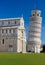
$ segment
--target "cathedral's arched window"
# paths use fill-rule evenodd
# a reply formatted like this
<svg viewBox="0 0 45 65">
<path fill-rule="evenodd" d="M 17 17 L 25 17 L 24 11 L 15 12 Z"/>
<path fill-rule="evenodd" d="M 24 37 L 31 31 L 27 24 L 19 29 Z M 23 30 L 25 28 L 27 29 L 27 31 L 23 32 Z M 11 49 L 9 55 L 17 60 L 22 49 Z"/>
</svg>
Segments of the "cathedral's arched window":
<svg viewBox="0 0 45 65">
<path fill-rule="evenodd" d="M 7 23 L 10 24 L 10 21 Z"/>
<path fill-rule="evenodd" d="M 2 33 L 4 33 L 4 30 L 2 30 Z"/>
<path fill-rule="evenodd" d="M 7 30 L 6 28 L 6 32 L 7 34 Z"/>
<path fill-rule="evenodd" d="M 15 29 L 13 29 L 13 33 L 15 33 Z"/>
<path fill-rule="evenodd" d="M 23 35 L 23 30 L 22 32 L 22 37 Z"/>
<path fill-rule="evenodd" d="M 11 33 L 11 29 L 10 28 L 9 33 Z"/>
<path fill-rule="evenodd" d="M 2 41 L 2 44 L 4 44 L 4 38 Z"/>
<path fill-rule="evenodd" d="M 16 25 L 16 20 L 15 23 Z"/>
</svg>

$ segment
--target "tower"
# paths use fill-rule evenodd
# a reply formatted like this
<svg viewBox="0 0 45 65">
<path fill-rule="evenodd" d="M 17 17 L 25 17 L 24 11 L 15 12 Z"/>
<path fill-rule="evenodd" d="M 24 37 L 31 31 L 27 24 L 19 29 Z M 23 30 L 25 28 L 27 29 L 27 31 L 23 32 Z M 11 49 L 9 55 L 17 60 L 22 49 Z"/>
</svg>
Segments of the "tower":
<svg viewBox="0 0 45 65">
<path fill-rule="evenodd" d="M 28 38 L 27 51 L 35 52 L 36 53 L 40 53 L 41 40 L 41 25 L 42 21 L 41 12 L 40 10 L 34 10 L 33 9 L 32 14 L 30 18 L 30 20 L 29 31 Z"/>
</svg>

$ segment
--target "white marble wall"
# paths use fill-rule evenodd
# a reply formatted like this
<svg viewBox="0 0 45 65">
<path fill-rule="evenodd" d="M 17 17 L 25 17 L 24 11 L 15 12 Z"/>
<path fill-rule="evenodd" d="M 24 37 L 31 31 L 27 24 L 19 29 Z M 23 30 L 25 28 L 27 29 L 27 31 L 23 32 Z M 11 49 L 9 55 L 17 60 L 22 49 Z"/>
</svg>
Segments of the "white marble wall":
<svg viewBox="0 0 45 65">
<path fill-rule="evenodd" d="M 41 40 L 41 29 L 42 25 L 41 27 L 42 22 L 41 11 L 39 10 L 33 10 L 32 13 L 32 17 L 31 15 L 30 20 L 29 30 L 28 39 L 28 43 L 29 41 L 28 45 L 28 49 L 27 47 L 28 51 L 31 51 L 38 52 L 39 53 L 40 52 L 39 48 L 40 50 Z M 37 47 L 38 47 L 38 48 L 37 49 Z M 30 49 L 31 49 L 32 50 L 30 50 Z M 37 51 L 35 51 L 35 50 L 36 50 Z"/>
<path fill-rule="evenodd" d="M 25 29 L 18 29 L 18 50 L 17 48 L 18 52 L 22 52 L 25 53 L 26 51 L 26 36 Z"/>
<path fill-rule="evenodd" d="M 1 51 L 6 52 L 26 52 L 26 34 L 24 26 L 24 19 L 22 18 L 12 18 L 10 19 L 0 19 L 0 51 L 3 52 Z M 4 42 L 3 44 L 3 40 L 4 38 Z M 23 44 L 22 42 L 23 39 Z M 22 32 L 23 30 L 23 34 Z M 16 22 L 16 23 L 15 24 L 15 22 Z M 22 49 L 23 49 L 23 50 L 22 51 Z"/>
</svg>

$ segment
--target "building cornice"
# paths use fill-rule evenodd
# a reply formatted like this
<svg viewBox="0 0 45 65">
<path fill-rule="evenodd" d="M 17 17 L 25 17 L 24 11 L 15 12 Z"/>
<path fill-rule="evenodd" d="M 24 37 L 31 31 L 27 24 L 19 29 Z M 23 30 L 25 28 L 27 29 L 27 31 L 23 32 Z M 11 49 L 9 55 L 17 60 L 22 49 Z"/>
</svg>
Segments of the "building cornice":
<svg viewBox="0 0 45 65">
<path fill-rule="evenodd" d="M 0 19 L 0 21 L 3 20 L 10 20 L 21 19 L 23 17 L 19 17 L 15 18 L 8 18 Z"/>
</svg>

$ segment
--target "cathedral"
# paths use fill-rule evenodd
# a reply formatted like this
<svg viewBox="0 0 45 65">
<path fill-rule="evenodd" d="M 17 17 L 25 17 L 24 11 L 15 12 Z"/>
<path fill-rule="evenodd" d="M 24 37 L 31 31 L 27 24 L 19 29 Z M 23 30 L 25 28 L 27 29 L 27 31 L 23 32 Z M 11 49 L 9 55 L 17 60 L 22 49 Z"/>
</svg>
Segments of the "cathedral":
<svg viewBox="0 0 45 65">
<path fill-rule="evenodd" d="M 26 51 L 26 31 L 24 25 L 24 21 L 23 17 L 19 17 L 21 18 L 12 18 L 0 19 L 0 52 L 20 52 L 25 53 Z"/>
</svg>

